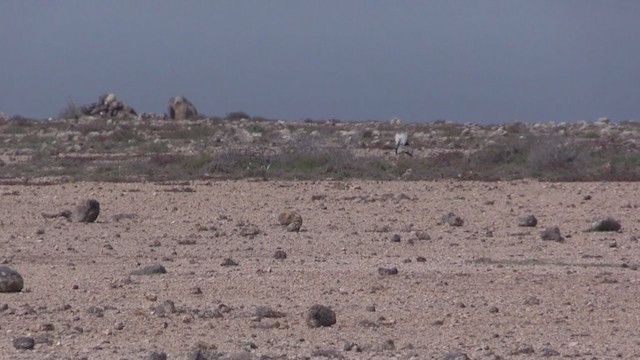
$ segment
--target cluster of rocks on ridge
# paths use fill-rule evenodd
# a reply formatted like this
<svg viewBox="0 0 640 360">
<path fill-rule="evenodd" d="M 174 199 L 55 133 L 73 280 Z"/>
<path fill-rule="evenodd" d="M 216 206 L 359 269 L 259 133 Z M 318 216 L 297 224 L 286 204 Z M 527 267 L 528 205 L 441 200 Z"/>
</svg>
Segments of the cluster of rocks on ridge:
<svg viewBox="0 0 640 360">
<path fill-rule="evenodd" d="M 116 119 L 124 119 L 137 117 L 138 113 L 134 109 L 117 98 L 115 94 L 109 93 L 100 96 L 96 102 L 80 107 L 79 110 L 82 115 L 87 116 L 106 117 Z M 177 96 L 169 99 L 167 114 L 145 113 L 140 114 L 140 118 L 157 118 L 164 119 L 168 118 L 174 120 L 194 119 L 198 117 L 198 112 L 193 103 L 183 96 Z"/>
</svg>

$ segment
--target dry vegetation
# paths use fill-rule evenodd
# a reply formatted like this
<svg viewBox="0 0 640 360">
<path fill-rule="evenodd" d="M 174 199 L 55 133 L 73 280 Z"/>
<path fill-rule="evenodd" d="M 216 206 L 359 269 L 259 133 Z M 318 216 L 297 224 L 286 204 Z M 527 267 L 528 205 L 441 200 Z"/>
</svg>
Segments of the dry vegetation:
<svg viewBox="0 0 640 360">
<path fill-rule="evenodd" d="M 409 180 L 429 180 L 447 178 L 482 180 L 508 180 L 526 178 L 557 181 L 636 180 L 640 178 L 638 147 L 640 136 L 638 123 L 610 124 L 606 121 L 565 123 L 487 125 L 461 124 L 444 121 L 404 125 L 392 125 L 385 122 L 296 121 L 290 122 L 253 118 L 242 112 L 234 112 L 223 118 L 203 118 L 195 120 L 173 120 L 139 117 L 127 119 L 115 119 L 87 116 L 48 121 L 36 121 L 17 116 L 12 118 L 0 118 L 0 163 L 2 180 L 47 178 L 53 181 L 68 180 L 113 181 L 220 179 L 256 178 L 269 179 L 365 179 L 388 180 L 401 178 Z M 394 133 L 399 130 L 409 132 L 411 143 L 416 152 L 414 157 L 397 156 L 393 150 Z M 61 114 L 78 114 L 72 107 Z"/>
</svg>

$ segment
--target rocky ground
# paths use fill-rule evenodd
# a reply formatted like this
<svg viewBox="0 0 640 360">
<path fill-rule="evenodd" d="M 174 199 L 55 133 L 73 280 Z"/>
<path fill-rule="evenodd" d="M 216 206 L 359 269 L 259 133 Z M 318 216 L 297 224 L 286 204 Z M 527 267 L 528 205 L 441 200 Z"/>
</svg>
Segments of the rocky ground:
<svg viewBox="0 0 640 360">
<path fill-rule="evenodd" d="M 459 182 L 460 181 L 327 181 L 293 182 L 225 181 L 166 183 L 122 183 L 80 182 L 49 185 L 0 185 L 0 263 L 20 273 L 25 283 L 21 292 L 0 293 L 0 359 L 163 359 L 271 359 L 333 358 L 360 359 L 526 359 L 545 358 L 607 359 L 640 357 L 640 342 L 637 335 L 640 313 L 638 278 L 640 224 L 637 218 L 640 190 L 634 183 Z M 70 209 L 84 199 L 97 199 L 101 210 L 95 223 L 76 222 L 74 216 L 42 217 Z M 333 309 L 337 322 L 330 326 L 309 327 L 308 310 L 316 303 Z M 586 232 L 597 217 L 612 217 L 623 226 L 618 232 Z M 295 210 L 303 219 L 300 227 L 279 224 L 279 213 Z M 557 225 L 562 239 L 543 240 L 539 232 Z M 145 274 L 151 265 L 157 274 Z"/>
</svg>

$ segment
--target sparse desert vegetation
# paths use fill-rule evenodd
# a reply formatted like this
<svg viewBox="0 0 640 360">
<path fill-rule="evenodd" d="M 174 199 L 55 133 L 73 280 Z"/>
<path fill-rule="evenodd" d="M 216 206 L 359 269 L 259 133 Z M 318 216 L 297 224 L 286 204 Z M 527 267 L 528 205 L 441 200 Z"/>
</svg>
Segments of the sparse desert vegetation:
<svg viewBox="0 0 640 360">
<path fill-rule="evenodd" d="M 243 112 L 233 112 L 222 118 L 198 118 L 175 120 L 156 114 L 144 114 L 119 118 L 108 116 L 78 115 L 78 107 L 71 103 L 61 113 L 73 117 L 48 121 L 36 121 L 17 116 L 0 120 L 0 156 L 3 166 L 0 180 L 46 178 L 56 181 L 151 181 L 258 178 L 276 180 L 330 179 L 419 180 L 455 179 L 492 181 L 499 180 L 534 179 L 549 181 L 631 181 L 640 179 L 638 143 L 640 139 L 639 124 L 631 122 L 613 124 L 603 119 L 594 122 L 485 125 L 461 124 L 444 121 L 402 125 L 385 122 L 283 121 L 254 118 Z M 410 135 L 414 157 L 395 154 L 394 134 L 400 130 Z M 95 103 L 89 113 L 110 106 Z M 129 109 L 118 102 L 114 109 Z"/>
</svg>

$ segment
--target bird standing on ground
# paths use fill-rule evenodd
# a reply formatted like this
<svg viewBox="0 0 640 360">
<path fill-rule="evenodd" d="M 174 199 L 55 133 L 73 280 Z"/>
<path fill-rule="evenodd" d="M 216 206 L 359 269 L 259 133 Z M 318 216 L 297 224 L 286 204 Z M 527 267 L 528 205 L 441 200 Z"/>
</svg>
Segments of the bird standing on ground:
<svg viewBox="0 0 640 360">
<path fill-rule="evenodd" d="M 395 136 L 395 143 L 396 145 L 395 150 L 396 154 L 400 154 L 404 153 L 410 156 L 414 155 L 413 154 L 413 151 L 409 144 L 408 139 L 408 134 L 405 132 L 401 133 L 396 133 Z"/>
</svg>

